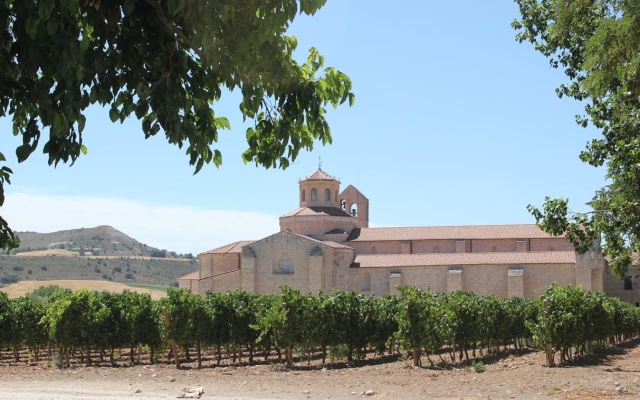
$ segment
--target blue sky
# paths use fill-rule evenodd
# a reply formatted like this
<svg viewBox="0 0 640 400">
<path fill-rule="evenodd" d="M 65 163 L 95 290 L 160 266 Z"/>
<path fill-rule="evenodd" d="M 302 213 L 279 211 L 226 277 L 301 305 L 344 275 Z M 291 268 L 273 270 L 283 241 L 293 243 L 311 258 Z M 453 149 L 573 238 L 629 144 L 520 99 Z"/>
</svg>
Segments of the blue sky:
<svg viewBox="0 0 640 400">
<path fill-rule="evenodd" d="M 370 199 L 370 225 L 375 226 L 400 226 L 534 223 L 525 206 L 530 203 L 541 204 L 545 196 L 568 197 L 573 210 L 586 210 L 584 205 L 604 183 L 604 171 L 581 163 L 577 155 L 598 132 L 576 126 L 574 116 L 583 112 L 579 102 L 557 98 L 554 89 L 566 80 L 561 71 L 549 68 L 548 61 L 529 45 L 516 43 L 510 22 L 519 15 L 515 3 L 466 1 L 450 2 L 406 1 L 373 3 L 362 0 L 330 0 L 314 17 L 299 17 L 289 31 L 299 39 L 298 56 L 305 60 L 309 47 L 318 47 L 328 66 L 334 66 L 351 77 L 356 100 L 354 107 L 343 106 L 328 113 L 334 144 L 301 154 L 287 170 L 267 170 L 243 163 L 240 156 L 246 147 L 243 125 L 235 94 L 228 95 L 215 107 L 216 114 L 228 116 L 233 129 L 221 133 L 218 147 L 223 153 L 223 167 L 207 166 L 195 177 L 183 150 L 168 144 L 161 134 L 146 141 L 137 120 L 111 124 L 107 110 L 96 108 L 89 110 L 83 140 L 89 151 L 72 166 L 48 167 L 45 157 L 37 153 L 19 165 L 13 152 L 20 138 L 12 138 L 10 120 L 0 118 L 0 147 L 14 173 L 1 214 L 15 230 L 44 232 L 108 224 L 149 245 L 185 253 L 198 253 L 239 239 L 257 239 L 278 231 L 278 217 L 298 206 L 298 181 L 316 170 L 321 156 L 322 169 L 341 180 L 343 188 L 352 183 Z"/>
</svg>

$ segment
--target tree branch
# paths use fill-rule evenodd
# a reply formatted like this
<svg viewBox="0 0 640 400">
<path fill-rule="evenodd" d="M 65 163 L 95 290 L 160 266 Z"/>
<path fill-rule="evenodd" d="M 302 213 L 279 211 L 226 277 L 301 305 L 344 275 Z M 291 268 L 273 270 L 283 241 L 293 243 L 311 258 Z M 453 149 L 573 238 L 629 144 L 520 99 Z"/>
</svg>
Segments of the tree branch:
<svg viewBox="0 0 640 400">
<path fill-rule="evenodd" d="M 155 0 L 145 0 L 145 2 L 154 8 L 158 17 L 161 21 L 169 33 L 175 34 L 195 53 L 199 56 L 203 63 L 208 64 L 207 59 L 203 52 L 199 49 L 195 47 L 188 36 L 179 28 L 174 25 L 166 16 L 161 8 L 159 3 Z"/>
</svg>

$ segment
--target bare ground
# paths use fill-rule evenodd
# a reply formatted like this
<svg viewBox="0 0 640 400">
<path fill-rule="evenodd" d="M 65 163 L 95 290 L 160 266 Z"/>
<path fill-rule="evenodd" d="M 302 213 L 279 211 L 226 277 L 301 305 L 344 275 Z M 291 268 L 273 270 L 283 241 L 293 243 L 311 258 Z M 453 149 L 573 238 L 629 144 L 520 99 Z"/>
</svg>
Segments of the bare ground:
<svg viewBox="0 0 640 400">
<path fill-rule="evenodd" d="M 78 366 L 67 369 L 58 369 L 49 362 L 42 361 L 34 365 L 12 363 L 5 358 L 0 364 L 0 399 L 47 399 L 51 400 L 72 399 L 166 399 L 178 397 L 183 389 L 200 387 L 204 390 L 201 399 L 356 399 L 361 398 L 386 399 L 585 399 L 640 398 L 640 338 L 618 347 L 600 351 L 593 355 L 581 358 L 566 366 L 551 368 L 544 367 L 544 353 L 534 351 L 512 352 L 482 359 L 487 371 L 479 373 L 469 366 L 462 365 L 434 368 L 412 367 L 410 360 L 382 359 L 367 360 L 351 365 L 340 363 L 307 367 L 305 361 L 288 369 L 276 363 L 247 366 L 215 366 L 214 360 L 205 360 L 204 368 L 196 369 L 193 362 L 178 370 L 167 362 L 156 365 L 101 367 Z"/>
</svg>

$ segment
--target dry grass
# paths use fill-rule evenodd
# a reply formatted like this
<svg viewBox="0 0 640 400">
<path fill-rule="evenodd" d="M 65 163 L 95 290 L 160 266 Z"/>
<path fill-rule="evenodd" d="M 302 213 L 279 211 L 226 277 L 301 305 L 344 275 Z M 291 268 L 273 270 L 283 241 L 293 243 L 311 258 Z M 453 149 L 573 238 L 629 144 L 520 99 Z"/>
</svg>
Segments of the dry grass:
<svg viewBox="0 0 640 400">
<path fill-rule="evenodd" d="M 7 292 L 10 298 L 17 298 L 29 293 L 42 286 L 56 285 L 62 288 L 70 289 L 74 291 L 84 288 L 97 291 L 121 292 L 125 290 L 140 293 L 149 293 L 153 299 L 159 299 L 167 295 L 161 291 L 142 288 L 137 288 L 114 282 L 93 280 L 50 280 L 48 281 L 23 281 L 0 288 L 0 291 Z"/>
<path fill-rule="evenodd" d="M 15 256 L 17 257 L 32 256 L 42 257 L 51 256 L 78 256 L 79 253 L 77 251 L 73 251 L 61 249 L 49 249 L 47 250 L 43 250 L 17 253 Z"/>
</svg>

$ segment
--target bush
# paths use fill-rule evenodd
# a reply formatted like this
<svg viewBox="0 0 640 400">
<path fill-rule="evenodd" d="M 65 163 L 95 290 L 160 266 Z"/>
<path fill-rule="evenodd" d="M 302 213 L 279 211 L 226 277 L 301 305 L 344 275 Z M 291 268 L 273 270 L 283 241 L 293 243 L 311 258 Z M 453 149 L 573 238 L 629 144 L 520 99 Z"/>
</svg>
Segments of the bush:
<svg viewBox="0 0 640 400">
<path fill-rule="evenodd" d="M 0 279 L 0 284 L 10 284 L 19 282 L 17 277 L 12 275 L 13 276 L 4 276 L 1 278 Z"/>
<path fill-rule="evenodd" d="M 473 361 L 471 365 L 471 368 L 477 373 L 482 373 L 486 371 L 486 367 L 482 361 Z"/>
<path fill-rule="evenodd" d="M 120 273 L 122 272 L 122 268 L 118 266 L 114 267 L 113 267 L 112 271 L 114 272 L 112 273 Z"/>
<path fill-rule="evenodd" d="M 29 275 L 30 275 L 34 272 L 32 270 L 28 270 L 27 273 Z"/>
<path fill-rule="evenodd" d="M 130 273 L 126 273 L 125 276 L 126 280 L 127 279 L 133 280 L 134 278 L 133 274 Z"/>
<path fill-rule="evenodd" d="M 167 253 L 166 250 L 153 250 L 150 252 L 150 256 L 152 257 L 161 258 L 165 258 Z"/>
<path fill-rule="evenodd" d="M 48 267 L 46 266 L 42 266 L 39 268 L 43 271 L 47 271 L 48 269 Z"/>
<path fill-rule="evenodd" d="M 14 266 L 13 269 L 13 271 L 23 271 L 23 267 L 21 266 Z"/>
</svg>

